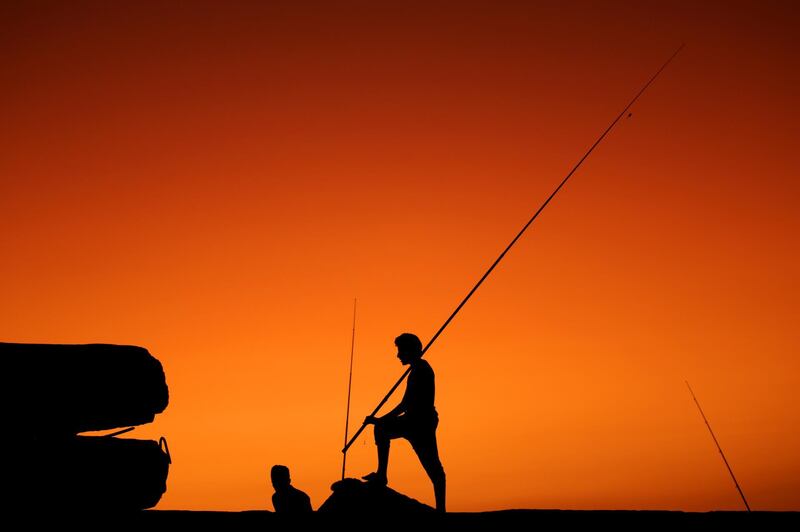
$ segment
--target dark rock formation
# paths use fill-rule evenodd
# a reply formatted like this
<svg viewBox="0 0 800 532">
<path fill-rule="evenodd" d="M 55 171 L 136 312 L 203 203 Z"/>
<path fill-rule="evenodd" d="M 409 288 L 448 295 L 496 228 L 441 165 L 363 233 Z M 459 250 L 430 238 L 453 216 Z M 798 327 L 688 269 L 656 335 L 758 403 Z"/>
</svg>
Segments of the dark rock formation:
<svg viewBox="0 0 800 532">
<path fill-rule="evenodd" d="M 165 491 L 170 459 L 162 445 L 155 441 L 106 437 L 72 436 L 25 442 L 25 447 L 15 449 L 16 463 L 13 467 L 18 503 L 24 506 L 42 506 L 75 512 L 112 512 L 141 510 L 155 506 Z"/>
<path fill-rule="evenodd" d="M 156 414 L 162 412 L 168 404 L 168 390 L 162 365 L 142 347 L 100 344 L 74 345 L 0 343 L 0 359 L 5 377 L 2 392 L 7 413 L 5 420 L 10 426 L 31 436 L 62 436 L 87 431 L 103 430 L 142 424 L 151 422 Z"/>
<path fill-rule="evenodd" d="M 6 496 L 4 500 L 11 509 L 39 517 L 47 516 L 49 511 L 73 515 L 101 514 L 137 511 L 155 506 L 165 491 L 170 461 L 164 438 L 161 442 L 101 436 L 77 436 L 81 432 L 113 429 L 151 422 L 168 405 L 168 390 L 162 364 L 142 347 L 99 344 L 72 345 L 0 343 L 0 356 L 5 378 L 0 392 L 5 408 L 4 422 L 8 435 L 4 447 Z"/>
<path fill-rule="evenodd" d="M 318 509 L 318 513 L 338 514 L 381 515 L 388 515 L 407 516 L 433 513 L 434 509 L 385 486 L 377 485 L 346 477 L 343 481 L 338 481 L 331 486 L 333 493 Z"/>
</svg>

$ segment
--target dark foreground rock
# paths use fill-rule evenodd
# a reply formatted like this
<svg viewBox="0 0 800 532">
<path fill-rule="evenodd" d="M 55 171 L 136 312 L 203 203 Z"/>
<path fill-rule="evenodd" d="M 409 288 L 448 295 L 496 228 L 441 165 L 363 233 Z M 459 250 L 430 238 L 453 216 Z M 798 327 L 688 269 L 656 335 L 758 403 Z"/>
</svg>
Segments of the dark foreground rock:
<svg viewBox="0 0 800 532">
<path fill-rule="evenodd" d="M 517 530 L 648 530 L 736 530 L 739 525 L 748 530 L 796 530 L 800 522 L 800 512 L 719 512 L 697 513 L 670 511 L 573 511 L 551 510 L 507 510 L 476 513 L 449 513 L 445 515 L 428 512 L 381 519 L 379 515 L 349 516 L 318 512 L 299 519 L 286 517 L 265 511 L 227 512 L 148 511 L 113 518 L 88 516 L 81 523 L 83 529 L 106 529 L 111 522 L 115 528 L 136 528 L 140 530 L 222 530 L 226 532 L 283 530 L 292 531 L 366 531 L 401 530 L 410 532 L 463 531 L 480 531 L 499 532 Z"/>
<path fill-rule="evenodd" d="M 7 425 L 29 437 L 50 437 L 131 426 L 152 422 L 155 415 L 163 411 L 168 403 L 168 390 L 162 364 L 143 347 L 104 344 L 72 345 L 0 343 L 0 359 L 5 377 L 1 393 L 6 411 L 4 419 Z"/>
<path fill-rule="evenodd" d="M 36 508 L 43 505 L 51 510 L 90 514 L 98 512 L 119 513 L 142 510 L 155 506 L 165 492 L 170 460 L 165 443 L 147 440 L 100 437 L 73 436 L 64 438 L 51 438 L 41 441 L 23 441 L 24 447 L 15 447 L 13 454 L 15 461 L 7 466 L 5 480 L 13 488 L 10 493 L 15 507 Z"/>
<path fill-rule="evenodd" d="M 434 511 L 431 507 L 404 495 L 388 487 L 372 484 L 355 479 L 349 478 L 336 482 L 331 486 L 333 493 L 318 509 L 319 514 L 352 515 L 370 515 L 374 514 L 400 516 L 428 514 Z"/>
</svg>

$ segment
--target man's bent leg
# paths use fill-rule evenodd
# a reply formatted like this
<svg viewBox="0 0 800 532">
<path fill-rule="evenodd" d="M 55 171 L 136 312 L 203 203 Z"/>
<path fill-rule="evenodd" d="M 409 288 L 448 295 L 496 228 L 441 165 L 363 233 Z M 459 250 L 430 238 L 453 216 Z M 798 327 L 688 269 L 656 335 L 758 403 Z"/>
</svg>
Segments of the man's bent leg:
<svg viewBox="0 0 800 532">
<path fill-rule="evenodd" d="M 387 475 L 390 446 L 391 439 L 388 436 L 385 423 L 379 423 L 375 425 L 374 432 L 378 458 L 378 463 L 377 474 L 380 480 L 386 483 Z"/>
<path fill-rule="evenodd" d="M 391 439 L 405 436 L 403 419 L 393 418 L 379 421 L 374 426 L 374 436 L 377 449 L 378 459 L 378 467 L 376 472 L 369 474 L 363 477 L 366 481 L 387 485 L 387 478 L 388 464 Z"/>
</svg>

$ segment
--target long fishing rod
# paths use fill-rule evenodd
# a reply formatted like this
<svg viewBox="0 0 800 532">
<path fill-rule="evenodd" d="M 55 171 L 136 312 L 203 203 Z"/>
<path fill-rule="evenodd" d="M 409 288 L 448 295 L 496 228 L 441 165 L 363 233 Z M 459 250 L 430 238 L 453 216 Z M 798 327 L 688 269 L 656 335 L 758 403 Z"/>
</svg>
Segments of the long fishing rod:
<svg viewBox="0 0 800 532">
<path fill-rule="evenodd" d="M 729 473 L 741 497 L 748 512 L 752 511 L 751 510 L 740 486 L 726 458 L 702 409 L 688 381 L 685 381 L 694 401 L 697 406 L 706 425 Z"/>
<path fill-rule="evenodd" d="M 353 316 L 353 323 L 351 345 L 350 362 L 348 386 L 345 429 L 344 436 L 344 444 L 347 445 L 348 437 L 350 407 L 352 380 L 352 376 L 354 353 L 355 330 L 356 320 L 356 311 L 357 299 L 354 299 Z M 345 449 L 342 460 L 342 472 L 341 479 L 344 480 L 345 476 L 346 460 L 347 454 Z"/>
<path fill-rule="evenodd" d="M 428 343 L 422 351 L 422 357 L 454 318 L 466 303 L 512 247 L 582 164 L 631 107 L 669 64 L 685 45 L 681 44 L 668 60 L 664 63 L 611 123 L 544 202 L 508 245 L 461 302 Z M 412 370 L 409 367 L 387 393 L 369 417 L 374 417 Z M 342 450 L 344 454 L 363 431 L 368 424 L 362 423 L 360 428 Z"/>
</svg>

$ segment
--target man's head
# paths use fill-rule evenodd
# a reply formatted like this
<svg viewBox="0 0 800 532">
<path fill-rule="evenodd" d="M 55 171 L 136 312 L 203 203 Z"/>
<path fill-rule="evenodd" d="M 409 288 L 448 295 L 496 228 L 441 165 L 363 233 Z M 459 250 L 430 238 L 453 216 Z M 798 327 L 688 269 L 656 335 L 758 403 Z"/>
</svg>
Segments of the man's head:
<svg viewBox="0 0 800 532">
<path fill-rule="evenodd" d="M 274 465 L 271 470 L 271 479 L 273 487 L 277 492 L 288 487 L 291 483 L 290 474 L 288 467 L 283 465 Z"/>
<path fill-rule="evenodd" d="M 418 359 L 422 356 L 422 344 L 420 340 L 416 335 L 409 333 L 404 333 L 396 338 L 394 342 L 398 349 L 398 353 L 397 355 L 403 365 L 406 365 Z"/>
</svg>

